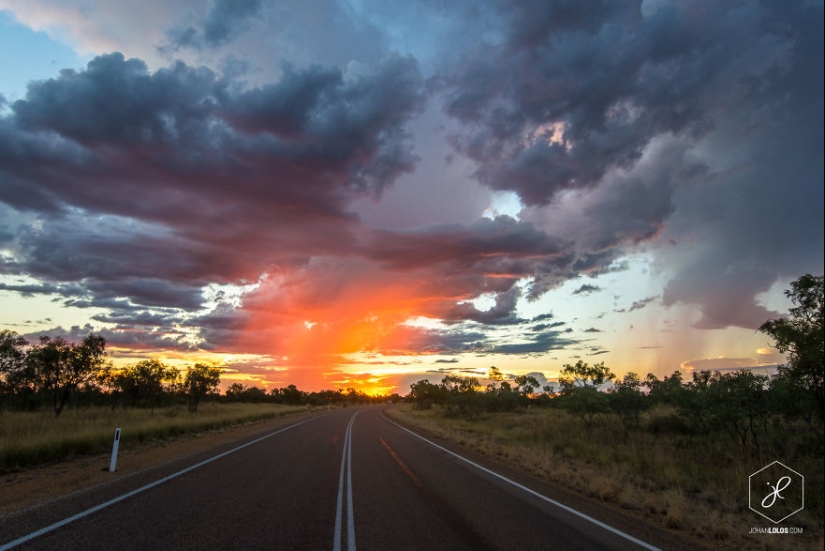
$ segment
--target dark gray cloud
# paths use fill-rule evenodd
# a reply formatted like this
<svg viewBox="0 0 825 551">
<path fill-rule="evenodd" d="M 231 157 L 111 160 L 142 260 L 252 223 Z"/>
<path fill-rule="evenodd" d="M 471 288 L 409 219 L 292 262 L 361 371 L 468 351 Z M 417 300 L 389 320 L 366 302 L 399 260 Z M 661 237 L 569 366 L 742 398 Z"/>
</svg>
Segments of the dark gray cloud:
<svg viewBox="0 0 825 551">
<path fill-rule="evenodd" d="M 269 2 L 268 0 L 213 0 L 210 5 L 203 21 L 200 25 L 179 27 L 168 32 L 167 37 L 171 43 L 160 47 L 161 51 L 171 52 L 180 48 L 192 48 L 196 49 L 221 47 L 225 45 L 251 26 L 251 24 Z"/>
<path fill-rule="evenodd" d="M 646 306 L 654 301 L 660 297 L 657 296 L 651 296 L 653 297 L 648 297 L 644 299 L 634 302 L 629 309 L 628 312 L 631 312 L 645 308 Z"/>
<path fill-rule="evenodd" d="M 448 330 L 439 330 L 397 326 L 381 345 L 385 354 L 435 354 L 452 355 L 471 352 L 482 353 L 487 352 L 490 345 L 489 336 L 484 332 L 466 328 L 455 328 Z"/>
<path fill-rule="evenodd" d="M 166 315 L 161 313 L 148 311 L 144 311 L 123 313 L 114 313 L 92 316 L 91 320 L 111 324 L 116 324 L 119 328 L 146 327 L 161 327 L 170 328 L 183 321 L 181 317 L 173 315 Z"/>
<path fill-rule="evenodd" d="M 213 47 L 224 43 L 241 30 L 246 22 L 258 15 L 264 4 L 264 0 L 215 0 L 204 22 L 203 35 L 206 42 Z"/>
<path fill-rule="evenodd" d="M 504 343 L 498 342 L 488 351 L 492 353 L 514 355 L 539 355 L 544 354 L 553 350 L 559 350 L 570 347 L 578 342 L 574 339 L 563 337 L 562 332 L 550 331 L 547 331 L 535 334 L 522 334 L 523 340 L 520 342 L 508 342 Z"/>
<path fill-rule="evenodd" d="M 197 309 L 201 304 L 200 289 L 204 284 L 253 281 L 272 266 L 296 266 L 314 255 L 345 253 L 354 247 L 358 220 L 346 210 L 349 200 L 362 195 L 379 196 L 400 174 L 412 170 L 417 160 L 405 123 L 424 106 L 423 84 L 415 59 L 397 56 L 386 58 L 373 69 L 354 75 L 317 67 L 286 71 L 278 83 L 238 92 L 208 69 L 178 64 L 151 73 L 142 61 L 113 54 L 95 57 L 84 71 L 63 71 L 58 78 L 30 83 L 26 98 L 12 104 L 10 113 L 0 119 L 0 198 L 16 212 L 47 215 L 36 222 L 3 229 L 3 239 L 16 254 L 0 260 L 2 273 L 25 273 L 53 283 L 81 281 L 100 300 L 119 294 L 140 305 Z"/>
<path fill-rule="evenodd" d="M 30 342 L 36 342 L 40 336 L 62 337 L 71 342 L 80 342 L 91 332 L 97 333 L 105 338 L 108 351 L 118 358 L 120 353 L 111 352 L 113 348 L 122 348 L 131 350 L 124 357 L 132 356 L 136 354 L 140 357 L 145 354 L 159 350 L 165 350 L 185 352 L 197 351 L 198 347 L 188 340 L 186 335 L 182 332 L 173 330 L 148 330 L 130 325 L 122 328 L 108 329 L 101 329 L 91 324 L 87 324 L 83 326 L 73 326 L 67 329 L 60 326 L 51 328 L 47 330 L 28 333 L 22 335 Z"/>
<path fill-rule="evenodd" d="M 573 271 L 599 273 L 633 246 L 658 240 L 657 259 L 661 266 L 678 267 L 663 297 L 666 306 L 680 302 L 700 305 L 704 316 L 697 327 L 755 326 L 772 314 L 755 299 L 780 279 L 793 279 L 805 272 L 821 272 L 823 263 L 823 163 L 822 4 L 809 3 L 727 3 L 701 2 L 618 2 L 590 10 L 597 3 L 517 2 L 500 6 L 502 36 L 466 49 L 460 63 L 444 74 L 445 112 L 463 125 L 453 136 L 454 148 L 477 163 L 477 180 L 493 189 L 515 191 L 528 208 L 527 218 L 553 235 L 575 235 Z M 537 279 L 533 293 L 555 287 L 557 278 Z M 567 210 L 569 215 L 544 210 L 549 206 Z"/>
<path fill-rule="evenodd" d="M 480 311 L 473 305 L 469 303 L 460 303 L 444 314 L 442 319 L 446 321 L 472 321 L 487 325 L 512 325 L 526 322 L 515 314 L 518 299 L 522 296 L 521 288 L 514 286 L 508 290 L 500 293 L 495 297 L 495 305 L 486 311 Z"/>
<path fill-rule="evenodd" d="M 549 329 L 554 329 L 566 325 L 566 322 L 559 321 L 554 323 L 546 324 L 538 324 L 533 326 L 530 330 L 537 331 L 543 331 Z"/>
<path fill-rule="evenodd" d="M 601 291 L 603 289 L 596 285 L 584 284 L 571 293 L 575 295 L 582 294 L 589 294 L 595 292 Z"/>
<path fill-rule="evenodd" d="M 455 137 L 455 147 L 479 163 L 478 178 L 492 188 L 516 191 L 526 205 L 549 204 L 560 190 L 595 187 L 611 168 L 631 168 L 654 137 L 664 134 L 702 135 L 712 128 L 711 111 L 731 93 L 720 87 L 728 71 L 766 77 L 774 60 L 766 59 L 762 65 L 739 66 L 739 57 L 763 31 L 755 20 L 730 6 L 704 3 L 702 23 L 690 15 L 697 8 L 691 3 L 662 3 L 642 18 L 640 2 L 611 3 L 611 9 L 593 10 L 558 2 L 546 2 L 542 11 L 561 14 L 557 17 L 538 18 L 532 4 L 516 3 L 503 10 L 512 21 L 504 42 L 496 46 L 484 45 L 485 55 L 473 55 L 449 82 L 450 97 L 446 112 L 474 129 Z"/>
<path fill-rule="evenodd" d="M 475 266 L 490 273 L 513 274 L 515 278 L 535 272 L 539 265 L 554 266 L 564 266 L 569 259 L 565 257 L 565 243 L 539 230 L 530 222 L 521 222 L 507 216 L 499 216 L 494 219 L 483 218 L 474 224 L 466 226 L 435 226 L 413 232 L 375 231 L 365 253 L 375 260 L 395 269 L 410 269 L 442 263 L 455 263 L 463 270 L 470 266 Z"/>
<path fill-rule="evenodd" d="M 823 155 L 823 99 L 822 5 L 784 5 L 772 7 L 771 33 L 762 36 L 757 48 L 759 55 L 774 61 L 770 74 L 753 75 L 743 82 L 749 93 L 746 101 L 719 114 L 717 131 L 707 140 L 708 157 L 713 163 L 727 168 L 708 182 L 714 193 L 703 193 L 699 189 L 684 193 L 665 233 L 669 243 L 657 252 L 661 264 L 676 270 L 665 290 L 662 301 L 667 305 L 683 302 L 699 305 L 703 314 L 696 327 L 719 328 L 731 325 L 754 329 L 767 319 L 779 315 L 761 305 L 756 297 L 778 281 L 790 281 L 805 273 L 822 273 L 825 244 L 823 237 Z M 769 47 L 785 53 L 782 58 L 771 57 Z"/>
<path fill-rule="evenodd" d="M 494 324 L 483 324 L 475 322 L 466 322 L 444 330 L 427 329 L 415 327 L 400 326 L 381 344 L 386 353 L 399 352 L 408 353 L 453 355 L 471 352 L 478 354 L 533 355 L 543 354 L 553 350 L 560 350 L 574 345 L 580 341 L 563 335 L 570 331 L 557 331 L 549 327 L 540 331 L 530 330 L 524 331 L 514 326 L 505 339 L 497 332 L 498 326 Z M 398 348 L 394 349 L 394 343 L 398 343 Z"/>
</svg>

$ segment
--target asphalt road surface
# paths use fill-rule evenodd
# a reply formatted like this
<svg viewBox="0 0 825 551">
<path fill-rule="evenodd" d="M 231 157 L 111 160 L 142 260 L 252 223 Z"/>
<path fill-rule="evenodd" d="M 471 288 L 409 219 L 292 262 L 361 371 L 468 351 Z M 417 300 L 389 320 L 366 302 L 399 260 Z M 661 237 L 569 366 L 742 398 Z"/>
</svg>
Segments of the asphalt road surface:
<svg viewBox="0 0 825 551">
<path fill-rule="evenodd" d="M 388 420 L 377 406 L 335 410 L 257 436 L 188 461 L 85 492 L 0 520 L 0 549 L 316 549 L 333 550 L 538 549 L 643 549 L 680 547 L 667 534 L 611 514 L 585 514 L 549 497 L 547 489 L 493 466 L 456 449 L 427 440 Z"/>
</svg>

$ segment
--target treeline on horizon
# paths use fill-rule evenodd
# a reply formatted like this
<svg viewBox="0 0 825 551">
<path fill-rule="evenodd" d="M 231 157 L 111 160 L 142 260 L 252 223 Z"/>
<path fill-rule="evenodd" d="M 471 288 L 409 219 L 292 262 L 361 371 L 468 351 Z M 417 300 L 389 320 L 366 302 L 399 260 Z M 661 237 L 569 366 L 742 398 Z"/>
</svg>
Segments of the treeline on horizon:
<svg viewBox="0 0 825 551">
<path fill-rule="evenodd" d="M 561 408 L 581 418 L 589 428 L 609 415 L 617 415 L 627 427 L 638 425 L 641 414 L 657 404 L 671 406 L 675 413 L 669 421 L 677 431 L 725 430 L 731 433 L 746 447 L 759 446 L 759 435 L 784 420 L 801 421 L 822 439 L 825 410 L 823 355 L 823 277 L 808 274 L 793 282 L 786 294 L 794 304 L 788 317 L 766 321 L 758 330 L 773 338 L 778 350 L 789 355 L 789 363 L 778 368 L 774 376 L 759 375 L 745 369 L 727 373 L 700 371 L 685 382 L 679 370 L 661 380 L 651 373 L 643 379 L 631 371 L 619 381 L 604 363 L 565 365 L 559 376 L 561 388 L 558 393 L 548 386 L 540 389 L 535 377 L 521 375 L 508 382 L 495 366 L 488 372 L 490 383 L 483 389 L 477 378 L 448 375 L 438 385 L 423 379 L 413 384 L 406 399 L 418 410 L 440 405 L 448 415 L 466 415 L 516 410 L 529 406 Z M 221 368 L 197 363 L 184 372 L 155 360 L 145 360 L 123 368 L 114 368 L 105 353 L 105 338 L 92 332 L 79 345 L 58 337 L 42 336 L 34 345 L 12 330 L 0 330 L 0 409 L 35 410 L 51 406 L 56 418 L 68 404 L 74 407 L 105 405 L 112 407 L 157 407 L 185 402 L 193 413 L 202 399 L 296 405 L 350 405 L 402 400 L 401 395 L 370 396 L 353 388 L 312 392 L 300 391 L 294 384 L 268 391 L 234 382 L 223 395 L 219 391 Z"/>
<path fill-rule="evenodd" d="M 510 384 L 494 366 L 487 375 L 491 383 L 482 389 L 477 378 L 448 375 L 437 385 L 426 379 L 413 383 L 408 399 L 416 409 L 429 409 L 438 404 L 445 415 L 471 416 L 501 411 L 513 411 L 530 406 L 558 408 L 580 418 L 588 430 L 607 421 L 609 417 L 619 418 L 626 431 L 639 428 L 642 414 L 658 405 L 669 414 L 650 419 L 644 428 L 653 432 L 696 434 L 719 432 L 730 434 L 749 453 L 757 455 L 768 437 L 776 445 L 776 436 L 789 429 L 801 430 L 808 434 L 814 450 L 821 455 L 825 441 L 825 377 L 823 336 L 823 277 L 806 275 L 793 282 L 786 294 L 794 305 L 790 310 L 790 316 L 767 321 L 760 326 L 759 331 L 773 338 L 778 351 L 788 354 L 788 363 L 778 367 L 775 375 L 761 375 L 745 369 L 730 372 L 706 371 L 693 372 L 691 380 L 685 380 L 679 370 L 661 379 L 650 373 L 643 379 L 632 371 L 619 380 L 603 362 L 592 365 L 582 361 L 564 366 L 559 377 L 560 391 L 546 386 L 537 394 L 539 383 L 531 376 L 519 376 Z"/>
<path fill-rule="evenodd" d="M 0 330 L 0 412 L 5 408 L 28 411 L 51 408 L 57 418 L 66 407 L 108 406 L 113 409 L 130 407 L 153 408 L 186 403 L 189 411 L 196 412 L 201 401 L 246 402 L 292 405 L 351 405 L 385 401 L 389 397 L 372 397 L 354 388 L 308 392 L 300 390 L 294 385 L 266 390 L 234 383 L 222 395 L 219 390 L 222 370 L 218 367 L 197 362 L 184 371 L 155 360 L 145 360 L 117 369 L 106 358 L 104 337 L 92 331 L 79 345 L 59 337 L 41 336 L 34 345 L 12 330 Z M 400 399 L 397 394 L 389 398 Z"/>
</svg>

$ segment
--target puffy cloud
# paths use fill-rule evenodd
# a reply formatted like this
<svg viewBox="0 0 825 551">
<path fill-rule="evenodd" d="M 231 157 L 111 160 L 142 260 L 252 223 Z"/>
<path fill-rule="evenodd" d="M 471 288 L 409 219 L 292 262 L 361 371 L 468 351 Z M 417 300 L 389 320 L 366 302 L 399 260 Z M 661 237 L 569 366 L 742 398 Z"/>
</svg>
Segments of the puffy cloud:
<svg viewBox="0 0 825 551">
<path fill-rule="evenodd" d="M 89 290 L 105 299 L 107 293 L 120 293 L 139 304 L 156 305 L 164 301 L 187 310 L 199 306 L 198 288 L 209 282 L 253 281 L 274 265 L 298 265 L 314 255 L 331 254 L 354 248 L 357 219 L 345 209 L 349 200 L 360 195 L 378 195 L 403 172 L 411 170 L 416 159 L 403 124 L 423 106 L 424 96 L 415 60 L 403 57 L 386 58 L 374 71 L 350 77 L 333 68 L 287 71 L 279 83 L 235 93 L 210 70 L 179 64 L 151 73 L 143 62 L 112 54 L 93 59 L 84 72 L 64 71 L 58 78 L 31 83 L 26 99 L 13 103 L 11 113 L 0 120 L 0 186 L 4 203 L 20 211 L 51 213 L 35 224 L 21 225 L 4 239 L 12 242 L 16 260 L 4 263 L 4 272 L 23 272 L 52 281 L 87 281 Z M 149 293 L 122 279 L 158 280 Z M 175 300 L 162 286 L 178 294 Z"/>
<path fill-rule="evenodd" d="M 587 9 L 589 4 L 516 2 L 500 7 L 503 23 L 499 37 L 466 49 L 460 65 L 443 78 L 447 114 L 464 124 L 452 137 L 455 148 L 478 164 L 477 179 L 493 189 L 515 191 L 527 207 L 521 216 L 554 237 L 570 237 L 580 261 L 571 265 L 578 271 L 598 273 L 633 246 L 653 242 L 659 268 L 673 274 L 663 298 L 665 304 L 698 304 L 704 314 L 697 328 L 754 327 L 773 313 L 758 304 L 755 297 L 779 279 L 822 270 L 822 124 L 822 90 L 822 5 L 730 4 L 712 2 L 610 3 L 609 9 Z M 534 286 L 534 293 L 555 286 L 558 281 L 553 277 Z"/>
<path fill-rule="evenodd" d="M 631 312 L 645 308 L 646 306 L 654 301 L 660 297 L 654 296 L 650 297 L 633 302 L 628 312 Z"/>
<path fill-rule="evenodd" d="M 584 284 L 571 293 L 575 295 L 582 294 L 589 294 L 593 292 L 597 292 L 602 290 L 602 288 L 596 285 Z"/>
<path fill-rule="evenodd" d="M 252 19 L 259 15 L 264 5 L 264 0 L 215 0 L 210 6 L 200 29 L 190 26 L 170 32 L 170 37 L 175 47 L 216 47 L 224 45 L 248 27 Z"/>
</svg>

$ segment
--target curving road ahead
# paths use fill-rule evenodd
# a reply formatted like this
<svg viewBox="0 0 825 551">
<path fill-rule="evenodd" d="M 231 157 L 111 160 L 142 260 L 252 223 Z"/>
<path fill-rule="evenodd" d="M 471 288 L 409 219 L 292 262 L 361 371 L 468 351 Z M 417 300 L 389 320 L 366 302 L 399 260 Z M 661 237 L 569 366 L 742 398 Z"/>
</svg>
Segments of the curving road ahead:
<svg viewBox="0 0 825 551">
<path fill-rule="evenodd" d="M 322 549 L 326 550 L 383 549 L 644 549 L 685 547 L 665 533 L 605 511 L 595 519 L 548 497 L 549 490 L 511 474 L 501 476 L 496 468 L 425 439 L 387 419 L 376 407 L 338 410 L 313 417 L 193 459 L 129 478 L 0 520 L 0 549 Z"/>
</svg>

